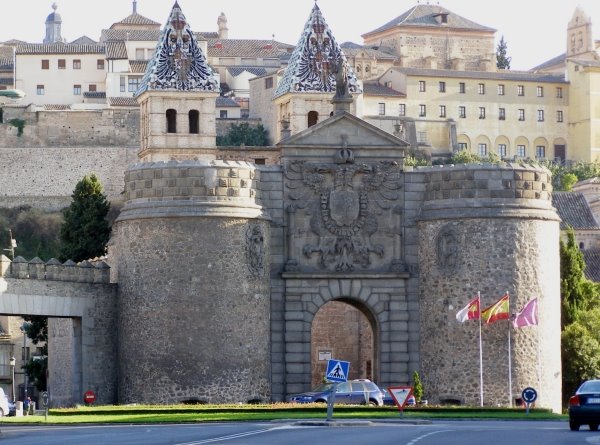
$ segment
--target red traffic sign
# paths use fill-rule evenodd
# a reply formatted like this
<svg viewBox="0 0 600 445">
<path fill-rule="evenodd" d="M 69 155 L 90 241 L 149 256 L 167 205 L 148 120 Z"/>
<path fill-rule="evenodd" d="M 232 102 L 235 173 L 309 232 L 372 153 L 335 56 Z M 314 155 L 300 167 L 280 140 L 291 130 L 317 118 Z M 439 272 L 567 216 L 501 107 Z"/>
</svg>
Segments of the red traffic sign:
<svg viewBox="0 0 600 445">
<path fill-rule="evenodd" d="M 84 393 L 84 402 L 87 404 L 91 404 L 95 402 L 96 400 L 96 396 L 94 392 L 90 390 Z"/>
</svg>

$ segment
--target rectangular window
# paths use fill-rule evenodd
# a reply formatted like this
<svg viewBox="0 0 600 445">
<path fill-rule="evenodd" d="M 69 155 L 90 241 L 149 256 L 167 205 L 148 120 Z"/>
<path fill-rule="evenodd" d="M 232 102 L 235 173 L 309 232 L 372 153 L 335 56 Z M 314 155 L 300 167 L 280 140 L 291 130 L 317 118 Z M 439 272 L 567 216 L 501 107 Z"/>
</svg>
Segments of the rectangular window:
<svg viewBox="0 0 600 445">
<path fill-rule="evenodd" d="M 90 92 L 95 92 L 97 91 L 96 86 L 95 84 L 90 84 L 88 90 Z"/>
<path fill-rule="evenodd" d="M 265 78 L 265 89 L 269 89 L 273 88 L 273 77 L 269 77 Z"/>
<path fill-rule="evenodd" d="M 444 105 L 440 105 L 439 108 L 439 117 L 441 118 L 445 118 L 446 116 L 446 106 Z"/>
<path fill-rule="evenodd" d="M 558 110 L 557 113 L 557 122 L 563 122 L 563 112 L 562 110 Z"/>
<path fill-rule="evenodd" d="M 545 158 L 545 146 L 541 145 L 537 145 L 539 146 L 536 146 L 536 158 Z"/>
<path fill-rule="evenodd" d="M 502 158 L 506 158 L 507 154 L 507 148 L 506 144 L 499 144 L 498 147 L 498 155 Z"/>
<path fill-rule="evenodd" d="M 517 145 L 516 154 L 519 157 L 525 157 L 526 155 L 526 150 L 525 145 Z"/>
<path fill-rule="evenodd" d="M 485 143 L 479 143 L 478 146 L 478 155 L 484 157 L 482 156 L 487 156 L 487 144 Z"/>
<path fill-rule="evenodd" d="M 105 63 L 104 59 L 97 59 L 97 69 L 102 70 L 104 70 Z"/>
<path fill-rule="evenodd" d="M 426 90 L 426 82 L 424 81 L 419 81 L 419 92 L 425 92 Z"/>
<path fill-rule="evenodd" d="M 543 91 L 543 87 L 541 86 L 537 86 L 536 91 L 537 98 L 538 97 L 542 97 L 544 96 Z"/>
<path fill-rule="evenodd" d="M 517 85 L 517 95 L 520 96 L 524 96 L 525 94 L 524 86 L 522 85 Z"/>
<path fill-rule="evenodd" d="M 44 70 L 48 70 L 49 68 L 49 60 L 45 59 L 41 60 L 41 69 Z"/>
<path fill-rule="evenodd" d="M 66 69 L 66 60 L 64 59 L 58 59 L 57 63 L 58 69 Z"/>
<path fill-rule="evenodd" d="M 444 81 L 440 81 L 439 84 L 439 92 L 445 92 L 446 90 L 446 83 Z"/>
<path fill-rule="evenodd" d="M 399 116 L 406 116 L 406 105 L 404 104 L 399 104 Z"/>
<path fill-rule="evenodd" d="M 505 93 L 505 85 L 503 84 L 498 84 L 498 88 L 497 89 L 498 95 L 504 95 Z"/>
<path fill-rule="evenodd" d="M 463 142 L 459 142 L 458 145 L 458 151 L 463 151 L 467 150 L 467 143 Z"/>
<path fill-rule="evenodd" d="M 36 92 L 37 90 L 37 95 L 44 95 L 45 93 L 45 89 L 44 85 L 37 85 Z"/>
<path fill-rule="evenodd" d="M 128 92 L 135 92 L 138 90 L 140 83 L 141 79 L 142 78 L 138 77 L 129 76 L 128 79 Z"/>
<path fill-rule="evenodd" d="M 525 110 L 523 109 L 518 109 L 518 120 L 521 121 L 525 121 Z"/>
<path fill-rule="evenodd" d="M 221 110 L 219 111 L 220 115 L 219 117 L 222 118 L 226 118 L 228 117 L 228 113 L 227 110 Z"/>
<path fill-rule="evenodd" d="M 466 86 L 464 82 L 460 82 L 459 85 L 459 93 L 464 94 L 466 91 Z"/>
<path fill-rule="evenodd" d="M 135 52 L 135 56 L 136 60 L 145 60 L 145 49 L 143 48 L 136 48 Z"/>
<path fill-rule="evenodd" d="M 485 107 L 479 107 L 479 119 L 485 119 Z"/>
<path fill-rule="evenodd" d="M 505 117 L 506 113 L 505 108 L 501 108 L 503 107 L 499 108 L 499 120 L 505 120 Z"/>
<path fill-rule="evenodd" d="M 466 118 L 466 107 L 464 106 L 459 106 L 459 118 Z"/>
<path fill-rule="evenodd" d="M 126 90 L 126 78 L 125 76 L 121 76 L 120 79 L 120 92 L 125 92 Z"/>
<path fill-rule="evenodd" d="M 563 96 L 563 92 L 562 87 L 557 87 L 556 90 L 556 98 L 562 98 Z"/>
<path fill-rule="evenodd" d="M 426 117 L 426 105 L 422 104 L 420 104 L 419 107 L 419 117 Z"/>
<path fill-rule="evenodd" d="M 537 110 L 537 121 L 539 122 L 543 122 L 544 120 L 544 110 Z"/>
<path fill-rule="evenodd" d="M 73 62 L 73 69 L 81 69 L 81 60 L 79 59 L 74 59 Z"/>
<path fill-rule="evenodd" d="M 385 103 L 378 103 L 378 114 L 381 115 L 385 115 Z"/>
<path fill-rule="evenodd" d="M 485 94 L 485 84 L 481 83 L 479 83 L 478 86 L 478 94 L 482 95 Z"/>
<path fill-rule="evenodd" d="M 73 94 L 76 95 L 81 95 L 81 85 L 74 85 L 73 88 Z"/>
</svg>

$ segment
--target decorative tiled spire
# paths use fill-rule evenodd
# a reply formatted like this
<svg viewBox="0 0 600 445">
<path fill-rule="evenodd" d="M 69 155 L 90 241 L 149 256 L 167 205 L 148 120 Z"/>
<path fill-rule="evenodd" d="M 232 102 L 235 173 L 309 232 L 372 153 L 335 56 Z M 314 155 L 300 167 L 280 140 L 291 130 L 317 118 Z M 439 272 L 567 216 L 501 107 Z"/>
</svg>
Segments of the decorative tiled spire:
<svg viewBox="0 0 600 445">
<path fill-rule="evenodd" d="M 219 80 L 208 63 L 177 2 L 175 2 L 168 20 L 162 32 L 153 57 L 150 61 L 139 89 L 135 95 L 139 95 L 148 90 L 183 91 L 220 91 Z"/>
<path fill-rule="evenodd" d="M 348 92 L 352 93 L 361 92 L 357 82 L 356 74 L 348 64 L 345 55 L 336 41 L 317 4 L 315 3 L 298 43 L 291 57 L 287 68 L 275 92 L 274 97 L 278 97 L 289 92 L 336 92 L 336 78 L 337 68 L 342 65 L 347 65 Z"/>
</svg>

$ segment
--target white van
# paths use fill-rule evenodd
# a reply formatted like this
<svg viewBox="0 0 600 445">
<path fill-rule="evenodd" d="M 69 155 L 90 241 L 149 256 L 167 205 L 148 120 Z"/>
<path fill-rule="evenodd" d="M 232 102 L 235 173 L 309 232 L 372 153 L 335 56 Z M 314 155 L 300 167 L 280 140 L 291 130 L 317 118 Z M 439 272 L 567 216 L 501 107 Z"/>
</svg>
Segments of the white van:
<svg viewBox="0 0 600 445">
<path fill-rule="evenodd" d="M 0 417 L 7 416 L 9 415 L 9 406 L 8 399 L 3 389 L 0 386 Z"/>
</svg>

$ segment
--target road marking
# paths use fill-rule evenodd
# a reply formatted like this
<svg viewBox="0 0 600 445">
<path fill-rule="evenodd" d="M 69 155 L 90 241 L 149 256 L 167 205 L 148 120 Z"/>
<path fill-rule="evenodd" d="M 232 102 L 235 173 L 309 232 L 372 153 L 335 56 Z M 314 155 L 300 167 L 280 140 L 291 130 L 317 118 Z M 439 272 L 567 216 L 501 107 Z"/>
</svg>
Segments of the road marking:
<svg viewBox="0 0 600 445">
<path fill-rule="evenodd" d="M 271 431 L 272 427 L 267 429 L 258 430 L 243 432 L 244 433 L 239 433 L 208 439 L 197 441 L 189 442 L 174 444 L 175 445 L 200 445 L 212 443 L 226 440 L 240 438 L 260 434 Z"/>
<path fill-rule="evenodd" d="M 594 445 L 600 445 L 600 436 L 593 436 L 595 437 L 586 438 L 586 442 L 587 442 Z"/>
<path fill-rule="evenodd" d="M 407 445 L 413 445 L 420 441 L 421 440 L 430 436 L 433 435 L 441 433 L 453 432 L 455 430 L 439 430 L 441 431 L 436 431 L 425 434 L 414 439 L 406 444 Z"/>
</svg>

